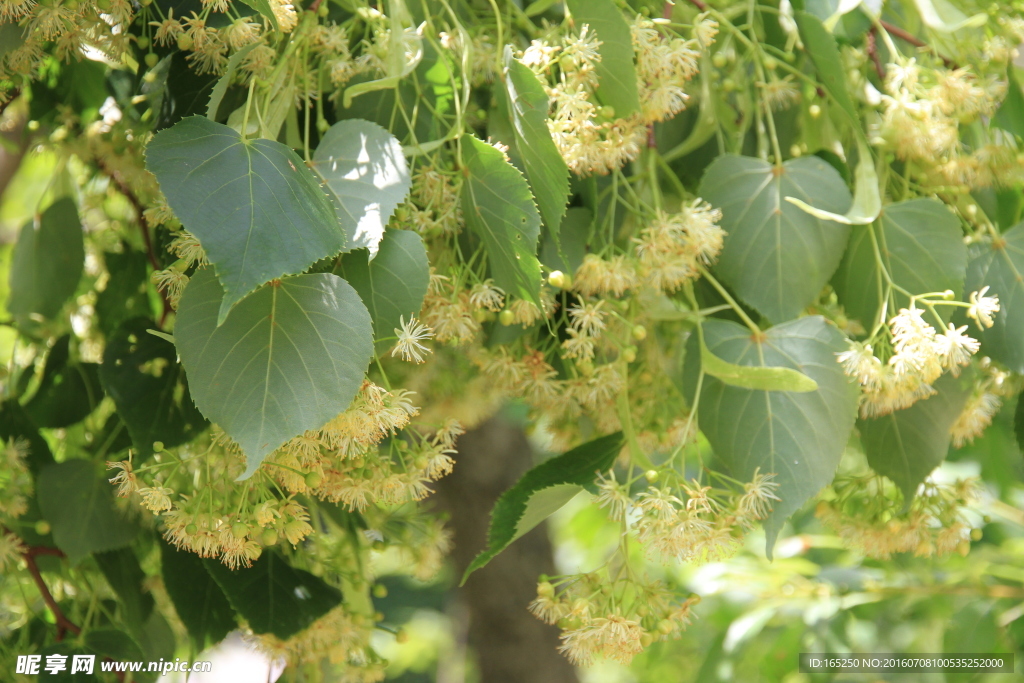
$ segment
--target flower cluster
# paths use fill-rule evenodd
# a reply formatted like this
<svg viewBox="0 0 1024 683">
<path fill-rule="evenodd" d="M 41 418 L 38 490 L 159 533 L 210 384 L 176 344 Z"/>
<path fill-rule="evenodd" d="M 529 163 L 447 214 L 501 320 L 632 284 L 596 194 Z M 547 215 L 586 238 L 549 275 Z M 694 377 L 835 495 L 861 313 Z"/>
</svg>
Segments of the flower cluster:
<svg viewBox="0 0 1024 683">
<path fill-rule="evenodd" d="M 706 202 L 698 199 L 684 206 L 679 213 L 669 214 L 659 211 L 634 240 L 636 244 L 636 253 L 641 265 L 640 275 L 644 283 L 658 291 L 672 292 L 698 276 L 700 266 L 713 264 L 722 250 L 725 233 L 717 224 L 722 218 L 721 211 L 713 208 Z M 598 283 L 591 278 L 592 287 Z"/>
<path fill-rule="evenodd" d="M 30 447 L 28 441 L 22 437 L 8 439 L 2 450 L 2 467 L 0 467 L 0 514 L 15 518 L 20 517 L 28 510 L 28 501 L 32 494 L 33 488 L 33 480 L 26 461 Z"/>
<path fill-rule="evenodd" d="M 850 546 L 860 549 L 865 555 L 877 559 L 889 559 L 893 554 L 913 552 L 918 557 L 944 556 L 954 552 L 965 556 L 970 548 L 970 541 L 980 538 L 980 530 L 973 529 L 961 513 L 976 497 L 976 486 L 972 480 L 958 480 L 954 485 L 942 485 L 927 481 L 920 486 L 916 495 L 905 510 L 900 511 L 902 495 L 876 475 L 869 477 L 850 477 L 838 479 L 831 485 L 836 497 L 818 502 L 815 515 Z"/>
<path fill-rule="evenodd" d="M 538 584 L 537 597 L 528 608 L 539 620 L 562 627 L 560 651 L 573 663 L 580 666 L 589 666 L 598 656 L 626 664 L 655 641 L 678 638 L 691 621 L 691 608 L 700 601 L 695 594 L 681 600 L 677 592 L 668 588 L 662 582 L 623 576 L 613 579 L 602 571 L 545 580 Z"/>
</svg>

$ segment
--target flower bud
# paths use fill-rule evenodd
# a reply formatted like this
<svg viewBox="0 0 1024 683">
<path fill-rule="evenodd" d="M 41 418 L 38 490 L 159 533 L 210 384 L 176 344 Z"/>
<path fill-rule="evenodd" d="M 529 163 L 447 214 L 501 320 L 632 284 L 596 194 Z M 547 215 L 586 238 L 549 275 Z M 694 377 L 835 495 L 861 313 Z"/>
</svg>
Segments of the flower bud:
<svg viewBox="0 0 1024 683">
<path fill-rule="evenodd" d="M 555 594 L 554 586 L 549 581 L 543 581 L 537 585 L 537 593 L 538 597 L 549 598 L 553 598 Z"/>
<path fill-rule="evenodd" d="M 241 522 L 236 522 L 231 525 L 231 533 L 235 538 L 240 540 L 245 538 L 248 532 L 248 527 L 245 523 Z"/>
<path fill-rule="evenodd" d="M 637 341 L 643 341 L 647 336 L 647 330 L 645 326 L 638 324 L 633 327 L 631 331 L 632 337 Z"/>
<path fill-rule="evenodd" d="M 322 473 L 318 471 L 313 471 L 305 474 L 304 481 L 306 486 L 311 489 L 315 489 L 321 486 L 324 478 Z"/>
<path fill-rule="evenodd" d="M 653 483 L 657 481 L 659 477 L 659 471 L 651 469 L 646 471 L 644 475 L 646 480 L 650 483 Z"/>
<path fill-rule="evenodd" d="M 277 544 L 278 540 L 278 533 L 276 529 L 269 528 L 263 530 L 261 534 L 261 544 L 265 546 L 272 546 Z"/>
<path fill-rule="evenodd" d="M 382 599 L 388 595 L 388 591 L 386 586 L 382 584 L 375 584 L 372 589 L 372 595 L 377 598 Z"/>
<path fill-rule="evenodd" d="M 507 309 L 501 311 L 499 315 L 499 322 L 504 326 L 509 326 L 513 323 L 514 319 L 514 315 L 512 311 Z"/>
<path fill-rule="evenodd" d="M 559 289 L 567 289 L 570 285 L 570 280 L 566 274 L 559 270 L 554 270 L 549 274 L 547 279 L 549 284 Z"/>
<path fill-rule="evenodd" d="M 50 523 L 44 520 L 40 520 L 35 523 L 34 528 L 35 533 L 39 535 L 48 535 L 51 531 L 51 527 Z"/>
</svg>

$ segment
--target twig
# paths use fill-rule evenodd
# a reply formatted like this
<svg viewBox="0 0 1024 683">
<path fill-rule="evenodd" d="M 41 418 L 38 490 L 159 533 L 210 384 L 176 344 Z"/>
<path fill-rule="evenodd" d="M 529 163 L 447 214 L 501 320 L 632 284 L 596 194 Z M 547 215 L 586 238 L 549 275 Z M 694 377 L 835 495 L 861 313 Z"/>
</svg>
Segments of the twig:
<svg viewBox="0 0 1024 683">
<path fill-rule="evenodd" d="M 873 25 L 866 38 L 867 44 L 866 46 L 868 54 L 871 58 L 877 73 L 880 79 L 885 79 L 885 70 L 878 53 L 877 44 L 877 28 Z"/>
<path fill-rule="evenodd" d="M 314 0 L 307 9 L 311 12 L 317 12 L 319 8 L 322 3 L 322 0 Z"/>
<path fill-rule="evenodd" d="M 34 558 L 41 555 L 50 555 L 64 558 L 64 553 L 58 549 L 42 546 L 29 546 L 23 554 L 26 566 L 34 581 L 44 601 L 54 616 L 57 628 L 56 640 L 62 641 L 66 632 L 70 631 L 76 635 L 81 634 L 81 629 L 68 618 L 57 603 L 43 578 Z"/>
<path fill-rule="evenodd" d="M 883 20 L 879 20 L 879 25 L 889 33 L 918 48 L 931 48 L 927 43 L 901 28 Z M 936 56 L 940 58 L 946 67 L 953 69 L 957 68 L 956 63 L 936 52 Z"/>
</svg>

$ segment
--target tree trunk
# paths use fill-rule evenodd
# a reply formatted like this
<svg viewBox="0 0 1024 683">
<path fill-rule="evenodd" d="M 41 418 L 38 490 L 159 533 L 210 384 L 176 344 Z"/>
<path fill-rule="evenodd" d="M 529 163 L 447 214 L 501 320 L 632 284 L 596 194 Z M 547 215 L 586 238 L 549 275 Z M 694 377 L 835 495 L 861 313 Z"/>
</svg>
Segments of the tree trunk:
<svg viewBox="0 0 1024 683">
<path fill-rule="evenodd" d="M 467 634 L 468 644 L 475 655 L 482 683 L 577 683 L 576 671 L 558 651 L 558 629 L 538 621 L 527 610 L 527 606 L 536 596 L 537 576 L 542 573 L 554 573 L 551 542 L 548 537 L 546 524 L 542 524 L 521 538 L 470 577 L 465 586 L 456 590 L 456 618 L 466 620 L 456 630 Z M 453 561 L 458 579 L 477 553 L 485 548 L 491 510 L 499 495 L 512 486 L 533 463 L 531 448 L 521 427 L 497 415 L 459 437 L 457 462 L 453 473 L 439 482 L 436 500 L 450 515 L 449 527 L 454 533 Z"/>
</svg>

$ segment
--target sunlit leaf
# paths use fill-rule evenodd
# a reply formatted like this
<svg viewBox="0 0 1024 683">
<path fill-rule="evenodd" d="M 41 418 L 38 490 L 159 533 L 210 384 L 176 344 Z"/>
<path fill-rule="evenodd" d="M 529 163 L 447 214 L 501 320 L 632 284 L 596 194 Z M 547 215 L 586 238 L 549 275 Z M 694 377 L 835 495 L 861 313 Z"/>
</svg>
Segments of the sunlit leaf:
<svg viewBox="0 0 1024 683">
<path fill-rule="evenodd" d="M 597 96 L 602 105 L 611 106 L 617 118 L 627 118 L 640 110 L 640 105 L 631 33 L 623 13 L 613 0 L 566 0 L 577 31 L 582 31 L 583 26 L 587 25 L 591 34 L 595 34 L 601 44 L 598 50 L 602 58 L 594 67 L 598 78 Z"/>
<path fill-rule="evenodd" d="M 84 244 L 82 227 L 74 201 L 65 197 L 58 200 L 48 207 L 37 220 L 28 222 L 23 226 L 13 253 L 9 279 L 10 291 L 7 308 L 18 320 L 34 316 L 49 319 L 55 316 L 75 291 L 83 271 L 84 261 Z"/>
<path fill-rule="evenodd" d="M 971 248 L 964 289 L 966 296 L 986 286 L 991 287 L 986 296 L 998 296 L 1001 310 L 993 316 L 994 327 L 979 330 L 973 327 L 982 345 L 981 352 L 1004 364 L 1010 370 L 1017 373 L 1024 373 L 1024 222 L 1003 233 L 1000 238 L 991 243 L 976 244 Z"/>
</svg>

